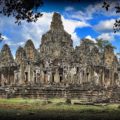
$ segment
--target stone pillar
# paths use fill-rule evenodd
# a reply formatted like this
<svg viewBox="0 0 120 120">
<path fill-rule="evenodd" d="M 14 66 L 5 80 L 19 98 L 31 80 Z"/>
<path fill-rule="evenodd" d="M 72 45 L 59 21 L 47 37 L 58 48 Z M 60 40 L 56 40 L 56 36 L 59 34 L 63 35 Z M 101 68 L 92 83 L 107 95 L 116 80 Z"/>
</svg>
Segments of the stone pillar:
<svg viewBox="0 0 120 120">
<path fill-rule="evenodd" d="M 23 69 L 23 72 L 21 67 L 20 66 L 19 75 L 19 84 L 23 84 L 25 80 L 24 74 L 25 74 Z"/>
<path fill-rule="evenodd" d="M 31 69 L 30 65 L 27 65 L 26 69 L 24 75 L 25 73 L 25 80 L 27 83 L 31 83 L 32 82 L 31 79 Z"/>
<path fill-rule="evenodd" d="M 38 71 L 36 69 L 34 76 L 35 74 L 34 79 L 34 83 L 37 84 L 38 82 Z"/>
<path fill-rule="evenodd" d="M 105 76 L 105 72 L 103 67 L 102 73 L 101 76 L 102 74 L 101 85 L 104 86 Z"/>
<path fill-rule="evenodd" d="M 111 86 L 113 86 L 115 84 L 114 75 L 114 71 L 109 71 L 111 72 L 110 85 Z"/>
<path fill-rule="evenodd" d="M 32 73 L 33 71 L 32 80 L 32 84 L 35 84 L 35 76 L 36 76 L 34 72 L 35 72 L 33 69 Z"/>
<path fill-rule="evenodd" d="M 82 84 L 85 83 L 85 82 L 84 73 L 85 75 L 84 71 L 81 71 L 81 82 Z"/>
<path fill-rule="evenodd" d="M 31 80 L 31 68 L 29 64 L 28 69 L 28 79 L 29 83 L 33 82 Z"/>
<path fill-rule="evenodd" d="M 2 82 L 1 76 L 1 72 L 0 75 L 0 87 L 1 85 L 1 80 Z"/>
<path fill-rule="evenodd" d="M 40 81 L 43 85 L 44 81 L 44 73 L 45 72 L 41 71 L 40 80 Z"/>
<path fill-rule="evenodd" d="M 49 71 L 48 76 L 48 83 L 52 82 L 51 81 L 51 73 Z"/>
<path fill-rule="evenodd" d="M 78 78 L 79 80 L 79 84 L 82 84 L 82 73 L 80 72 L 81 73 L 77 73 L 79 74 Z"/>
<path fill-rule="evenodd" d="M 59 83 L 60 81 L 60 76 L 58 71 L 56 71 L 54 77 L 54 81 L 55 83 Z"/>
<path fill-rule="evenodd" d="M 67 78 L 68 74 L 66 73 L 63 74 L 64 78 L 63 77 L 64 80 L 65 85 L 68 81 L 67 80 Z"/>
<path fill-rule="evenodd" d="M 16 84 L 18 80 L 18 78 L 17 71 L 14 71 L 14 84 Z"/>
<path fill-rule="evenodd" d="M 47 84 L 48 80 L 48 74 L 46 74 L 48 73 L 44 74 L 44 83 Z"/>
<path fill-rule="evenodd" d="M 1 80 L 2 86 L 5 86 L 7 83 L 7 81 L 3 74 L 1 74 L 1 76 L 2 82 Z"/>
<path fill-rule="evenodd" d="M 10 77 L 10 85 L 13 85 L 14 83 L 14 74 L 11 74 Z"/>
<path fill-rule="evenodd" d="M 36 80 L 37 84 L 40 84 L 40 72 L 38 70 L 36 73 Z"/>
<path fill-rule="evenodd" d="M 87 82 L 87 78 L 86 71 L 84 71 L 84 75 L 83 78 L 85 84 Z"/>
<path fill-rule="evenodd" d="M 75 82 L 74 77 L 74 76 L 76 73 L 76 68 L 74 66 L 72 69 L 71 67 L 70 73 L 71 79 L 71 83 L 74 84 L 74 80 Z"/>
<path fill-rule="evenodd" d="M 70 77 L 70 83 L 74 84 L 73 83 L 73 74 L 71 74 Z"/>
<path fill-rule="evenodd" d="M 99 85 L 100 84 L 99 80 L 100 81 L 99 75 L 94 71 L 94 78 L 93 76 L 95 85 Z"/>
</svg>

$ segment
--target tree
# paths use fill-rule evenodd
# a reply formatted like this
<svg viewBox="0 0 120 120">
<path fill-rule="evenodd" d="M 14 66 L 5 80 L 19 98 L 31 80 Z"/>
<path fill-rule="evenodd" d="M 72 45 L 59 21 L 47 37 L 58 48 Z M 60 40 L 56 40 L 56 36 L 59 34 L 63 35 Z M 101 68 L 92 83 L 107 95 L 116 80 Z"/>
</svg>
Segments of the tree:
<svg viewBox="0 0 120 120">
<path fill-rule="evenodd" d="M 2 14 L 9 17 L 9 16 L 13 15 L 12 16 L 16 18 L 16 23 L 20 24 L 21 22 L 21 20 L 26 20 L 28 22 L 36 22 L 39 17 L 43 15 L 40 13 L 33 12 L 40 6 L 44 4 L 43 3 L 41 0 L 0 0 L 0 4 L 1 8 L 0 14 Z"/>
<path fill-rule="evenodd" d="M 104 48 L 108 46 L 112 47 L 114 49 L 116 48 L 107 40 L 99 39 L 95 40 L 97 41 L 96 44 L 99 48 L 100 50 L 100 52 L 104 52 Z"/>
<path fill-rule="evenodd" d="M 98 42 L 96 43 L 100 50 L 100 52 L 103 52 L 105 47 L 105 46 L 109 44 L 109 41 L 108 41 L 101 39 L 97 39 L 96 41 Z"/>
<path fill-rule="evenodd" d="M 11 16 L 15 17 L 16 21 L 14 22 L 17 23 L 19 25 L 20 25 L 22 20 L 26 20 L 28 22 L 35 22 L 39 19 L 38 18 L 42 16 L 43 15 L 39 12 L 37 12 L 38 7 L 41 7 L 43 5 L 43 1 L 41 0 L 0 0 L 0 14 L 4 15 L 8 17 Z M 2 35 L 0 32 L 0 41 L 2 41 L 3 40 Z"/>
<path fill-rule="evenodd" d="M 114 33 L 119 32 L 120 30 L 120 19 L 116 19 L 113 27 Z M 108 12 L 111 5 L 108 1 L 107 3 L 107 0 L 103 2 L 103 6 L 101 7 L 105 8 L 106 12 L 107 10 Z M 120 13 L 120 5 L 118 4 L 114 6 L 116 14 Z"/>
</svg>

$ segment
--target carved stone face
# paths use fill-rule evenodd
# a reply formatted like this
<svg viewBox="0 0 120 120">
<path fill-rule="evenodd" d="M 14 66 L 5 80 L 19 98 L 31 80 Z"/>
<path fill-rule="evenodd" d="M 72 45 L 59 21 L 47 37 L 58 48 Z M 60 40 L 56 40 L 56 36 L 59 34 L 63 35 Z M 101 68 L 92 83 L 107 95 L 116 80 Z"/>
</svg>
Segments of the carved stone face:
<svg viewBox="0 0 120 120">
<path fill-rule="evenodd" d="M 53 52 L 54 57 L 59 57 L 60 55 L 60 51 L 56 50 Z"/>
</svg>

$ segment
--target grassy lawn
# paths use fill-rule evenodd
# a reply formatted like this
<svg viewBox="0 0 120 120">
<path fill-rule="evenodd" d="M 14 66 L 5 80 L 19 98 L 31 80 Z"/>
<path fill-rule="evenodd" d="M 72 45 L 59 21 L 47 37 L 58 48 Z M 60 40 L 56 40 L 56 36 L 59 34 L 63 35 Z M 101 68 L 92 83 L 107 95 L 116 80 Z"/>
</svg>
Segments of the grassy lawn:
<svg viewBox="0 0 120 120">
<path fill-rule="evenodd" d="M 16 98 L 14 99 L 0 99 L 0 120 L 5 119 L 15 119 L 13 118 L 22 120 L 26 119 L 30 120 L 35 119 L 35 120 L 40 119 L 38 120 L 46 119 L 55 120 L 53 119 L 65 120 L 69 120 L 67 119 L 73 120 L 71 119 L 80 120 L 120 120 L 120 109 L 119 104 L 110 104 L 104 105 L 106 104 L 87 105 L 81 105 L 67 104 L 65 103 L 65 99 L 59 98 L 61 99 L 48 99 L 48 103 L 45 99 L 28 99 Z M 73 99 L 72 102 L 73 103 L 78 100 Z"/>
</svg>

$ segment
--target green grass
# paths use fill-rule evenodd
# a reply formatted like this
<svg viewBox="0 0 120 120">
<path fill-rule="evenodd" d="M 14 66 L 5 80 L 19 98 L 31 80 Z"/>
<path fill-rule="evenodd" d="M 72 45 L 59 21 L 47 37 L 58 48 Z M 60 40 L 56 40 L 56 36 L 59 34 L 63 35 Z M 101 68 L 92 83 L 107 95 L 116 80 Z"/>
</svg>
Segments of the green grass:
<svg viewBox="0 0 120 120">
<path fill-rule="evenodd" d="M 46 100 L 44 99 L 29 99 L 17 98 L 14 98 L 10 99 L 0 99 L 0 105 L 4 105 L 8 106 L 6 105 L 12 106 L 10 107 L 14 109 L 14 106 L 27 105 L 28 105 L 28 108 L 31 109 L 42 109 L 43 111 L 43 109 L 47 110 L 45 109 L 49 110 L 47 109 L 52 110 L 71 110 L 75 111 L 84 110 L 96 110 L 94 111 L 99 110 L 119 110 L 118 106 L 120 105 L 118 104 L 109 104 L 104 106 L 104 104 L 88 105 L 76 105 L 72 104 L 70 105 L 65 103 L 65 99 L 63 98 L 55 98 Z M 72 103 L 75 101 L 78 101 L 74 99 L 73 98 Z M 46 102 L 49 101 L 48 103 Z"/>
<path fill-rule="evenodd" d="M 28 99 L 18 98 L 13 98 L 11 99 L 0 99 L 0 103 L 13 104 L 17 104 L 26 103 L 30 104 L 35 102 L 39 102 L 41 100 L 35 99 L 37 100 L 32 99 Z"/>
<path fill-rule="evenodd" d="M 65 103 L 65 99 L 61 98 L 57 99 L 59 98 L 48 99 L 49 103 L 48 101 L 47 103 L 45 99 L 27 99 L 17 98 L 13 98 L 11 99 L 0 99 L 0 116 L 2 116 L 6 117 L 6 115 L 10 117 L 11 116 L 13 117 L 22 116 L 20 117 L 24 116 L 24 117 L 29 115 L 30 113 L 34 113 L 33 117 L 34 116 L 45 117 L 49 117 L 53 119 L 58 117 L 59 116 L 63 117 L 66 119 L 70 119 L 75 118 L 73 119 L 81 118 L 81 120 L 85 120 L 93 118 L 97 118 L 95 119 L 102 118 L 99 120 L 104 120 L 105 117 L 105 120 L 109 120 L 108 118 L 110 118 L 110 120 L 118 120 L 116 119 L 120 120 L 120 109 L 119 104 L 111 104 L 103 105 L 105 104 L 87 105 L 76 105 L 72 104 L 70 105 Z M 72 103 L 80 100 L 74 99 L 73 98 Z"/>
</svg>

